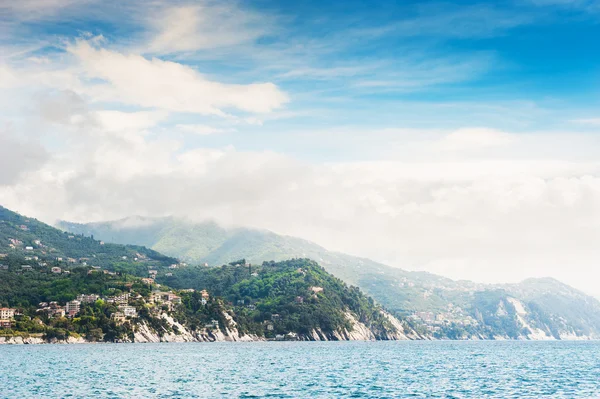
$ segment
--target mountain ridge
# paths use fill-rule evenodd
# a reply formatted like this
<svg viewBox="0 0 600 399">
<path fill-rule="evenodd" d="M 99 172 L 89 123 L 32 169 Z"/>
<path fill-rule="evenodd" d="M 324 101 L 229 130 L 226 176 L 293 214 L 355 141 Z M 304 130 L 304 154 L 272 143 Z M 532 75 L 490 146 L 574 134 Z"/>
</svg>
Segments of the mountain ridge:
<svg viewBox="0 0 600 399">
<path fill-rule="evenodd" d="M 59 223 L 60 228 L 85 234 L 108 234 L 118 239 L 135 236 L 151 247 L 167 254 L 176 255 L 182 254 L 189 261 L 212 265 L 226 263 L 235 259 L 244 258 L 250 262 L 275 261 L 298 257 L 313 259 L 334 275 L 349 284 L 358 286 L 399 317 L 412 318 L 415 326 L 424 328 L 424 332 L 442 337 L 467 338 L 506 336 L 511 337 L 543 336 L 548 338 L 575 337 L 600 337 L 600 302 L 580 291 L 550 278 L 528 279 L 516 284 L 482 284 L 464 280 L 458 281 L 426 272 L 414 272 L 392 267 L 367 259 L 328 250 L 307 240 L 277 234 L 271 231 L 239 227 L 226 229 L 213 222 L 195 223 L 169 218 L 143 218 L 144 223 L 152 226 L 122 228 L 110 221 L 91 224 Z M 121 225 L 128 224 L 126 218 L 116 222 Z M 523 335 L 521 329 L 530 332 Z"/>
<path fill-rule="evenodd" d="M 244 260 L 213 268 L 193 267 L 145 247 L 110 243 L 73 233 L 64 232 L 31 218 L 25 217 L 0 206 L 0 307 L 7 306 L 0 324 L 0 337 L 22 337 L 35 333 L 47 340 L 77 338 L 84 334 L 90 339 L 126 342 L 145 342 L 165 339 L 170 340 L 252 340 L 275 339 L 279 336 L 302 340 L 407 339 L 418 336 L 408 325 L 395 318 L 355 287 L 350 287 L 314 262 L 304 259 L 265 263 L 251 266 Z"/>
</svg>

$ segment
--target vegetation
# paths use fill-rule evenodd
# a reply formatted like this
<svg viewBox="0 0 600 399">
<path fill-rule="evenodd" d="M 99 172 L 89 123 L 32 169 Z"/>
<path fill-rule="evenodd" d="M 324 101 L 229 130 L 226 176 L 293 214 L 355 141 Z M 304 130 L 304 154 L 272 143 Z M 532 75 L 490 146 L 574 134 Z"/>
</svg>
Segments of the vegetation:
<svg viewBox="0 0 600 399">
<path fill-rule="evenodd" d="M 91 237 L 62 232 L 33 219 L 24 217 L 0 207 L 0 305 L 19 309 L 19 314 L 11 330 L 2 330 L 3 334 L 41 334 L 48 339 L 63 339 L 74 336 L 94 340 L 131 340 L 136 330 L 144 324 L 159 335 L 180 332 L 162 316 L 168 315 L 192 331 L 204 330 L 208 324 L 225 331 L 235 327 L 239 333 L 271 338 L 279 334 L 295 333 L 302 336 L 310 336 L 315 331 L 329 338 L 354 328 L 348 314 L 370 327 L 376 336 L 384 338 L 395 329 L 374 302 L 355 287 L 350 287 L 310 260 L 300 259 L 277 263 L 267 262 L 258 266 L 251 266 L 243 259 L 221 267 L 189 267 L 144 247 L 103 243 Z M 39 312 L 40 304 L 54 302 L 63 305 L 83 294 L 95 294 L 101 297 L 117 296 L 124 293 L 130 294 L 129 305 L 135 307 L 137 318 L 115 321 L 116 305 L 104 301 L 82 304 L 81 310 L 73 319 Z M 151 298 L 151 286 L 141 278 L 147 278 L 150 270 L 155 270 L 161 291 L 175 289 L 182 302 L 155 305 Z"/>
<path fill-rule="evenodd" d="M 381 337 L 394 329 L 373 300 L 363 294 L 355 287 L 348 287 L 345 283 L 329 274 L 315 262 L 305 259 L 295 259 L 282 262 L 266 262 L 259 266 L 249 265 L 243 260 L 224 266 L 215 268 L 196 267 L 177 270 L 171 277 L 158 278 L 160 282 L 175 288 L 193 288 L 197 290 L 206 290 L 221 298 L 232 306 L 236 321 L 242 332 L 262 336 L 266 331 L 267 336 L 292 332 L 307 335 L 317 330 L 327 333 L 353 329 L 345 313 L 349 311 Z M 265 330 L 265 324 L 273 324 L 273 330 Z M 195 303 L 196 299 L 193 295 L 189 302 Z"/>
</svg>

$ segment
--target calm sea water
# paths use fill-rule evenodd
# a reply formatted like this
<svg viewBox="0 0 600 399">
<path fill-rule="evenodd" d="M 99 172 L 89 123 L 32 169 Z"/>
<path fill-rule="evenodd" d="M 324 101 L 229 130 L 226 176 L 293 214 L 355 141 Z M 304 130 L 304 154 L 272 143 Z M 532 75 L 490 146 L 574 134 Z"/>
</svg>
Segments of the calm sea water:
<svg viewBox="0 0 600 399">
<path fill-rule="evenodd" d="M 600 342 L 335 342 L 325 343 L 305 342 L 259 343 L 135 344 L 0 346 L 0 398 L 292 398 L 600 398 Z"/>
</svg>

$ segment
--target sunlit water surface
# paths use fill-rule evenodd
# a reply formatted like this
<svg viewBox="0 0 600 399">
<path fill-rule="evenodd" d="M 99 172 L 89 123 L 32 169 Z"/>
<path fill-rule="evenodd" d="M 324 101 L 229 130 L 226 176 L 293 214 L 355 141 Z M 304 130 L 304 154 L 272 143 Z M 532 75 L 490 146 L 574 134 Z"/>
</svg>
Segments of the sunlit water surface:
<svg viewBox="0 0 600 399">
<path fill-rule="evenodd" d="M 600 342 L 334 342 L 326 343 L 304 342 L 262 343 L 132 344 L 0 346 L 0 398 L 285 398 L 600 398 Z"/>
</svg>

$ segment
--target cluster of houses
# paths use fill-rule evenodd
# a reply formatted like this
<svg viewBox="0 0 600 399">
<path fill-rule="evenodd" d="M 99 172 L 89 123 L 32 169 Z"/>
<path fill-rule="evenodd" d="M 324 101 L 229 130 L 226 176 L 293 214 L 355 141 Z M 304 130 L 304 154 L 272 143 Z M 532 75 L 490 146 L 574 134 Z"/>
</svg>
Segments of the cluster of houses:
<svg viewBox="0 0 600 399">
<path fill-rule="evenodd" d="M 434 332 L 441 330 L 442 327 L 453 324 L 464 326 L 474 325 L 478 324 L 476 320 L 465 312 L 458 306 L 449 303 L 447 311 L 436 313 L 429 311 L 422 311 L 416 312 L 407 317 L 415 322 L 423 324 L 429 331 Z"/>
<path fill-rule="evenodd" d="M 114 318 L 120 319 L 121 314 L 123 316 L 123 320 L 128 317 L 137 317 L 137 309 L 133 306 L 129 306 L 128 304 L 130 297 L 130 293 L 124 293 L 124 294 L 103 298 L 95 294 L 82 294 L 77 297 L 77 299 L 67 302 L 64 306 L 60 306 L 57 302 L 44 302 L 40 303 L 36 313 L 45 313 L 50 317 L 74 317 L 80 312 L 82 304 L 89 303 L 93 303 L 100 299 L 102 299 L 109 303 L 116 304 L 120 312 L 116 312 Z"/>
<path fill-rule="evenodd" d="M 0 308 L 0 328 L 11 328 L 14 324 L 14 317 L 17 313 L 17 310 L 13 308 Z"/>
</svg>

